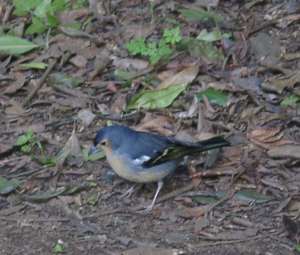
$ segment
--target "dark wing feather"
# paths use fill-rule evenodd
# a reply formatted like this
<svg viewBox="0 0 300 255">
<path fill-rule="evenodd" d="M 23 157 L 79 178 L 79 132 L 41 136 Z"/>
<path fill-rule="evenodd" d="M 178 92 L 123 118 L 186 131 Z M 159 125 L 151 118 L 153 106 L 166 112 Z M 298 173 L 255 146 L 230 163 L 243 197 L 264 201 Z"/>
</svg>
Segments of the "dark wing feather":
<svg viewBox="0 0 300 255">
<path fill-rule="evenodd" d="M 154 155 L 148 160 L 142 164 L 146 167 L 150 167 L 156 165 L 161 164 L 167 161 L 173 160 L 177 160 L 187 155 L 191 155 L 197 153 L 209 150 L 226 146 L 230 146 L 230 143 L 222 137 L 215 137 L 199 142 L 195 143 L 191 143 L 185 142 L 169 139 L 169 144 L 165 149 L 158 152 Z"/>
</svg>

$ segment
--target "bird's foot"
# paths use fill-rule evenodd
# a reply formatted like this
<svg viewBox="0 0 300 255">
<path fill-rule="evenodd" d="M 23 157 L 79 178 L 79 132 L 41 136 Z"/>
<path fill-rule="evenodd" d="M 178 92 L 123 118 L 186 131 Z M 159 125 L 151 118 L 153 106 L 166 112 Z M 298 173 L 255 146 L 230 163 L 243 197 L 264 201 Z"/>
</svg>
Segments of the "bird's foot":
<svg viewBox="0 0 300 255">
<path fill-rule="evenodd" d="M 129 189 L 125 192 L 125 193 L 120 196 L 120 198 L 130 198 L 134 192 L 138 191 L 141 187 L 142 186 L 138 185 L 140 186 L 134 185 Z"/>
</svg>

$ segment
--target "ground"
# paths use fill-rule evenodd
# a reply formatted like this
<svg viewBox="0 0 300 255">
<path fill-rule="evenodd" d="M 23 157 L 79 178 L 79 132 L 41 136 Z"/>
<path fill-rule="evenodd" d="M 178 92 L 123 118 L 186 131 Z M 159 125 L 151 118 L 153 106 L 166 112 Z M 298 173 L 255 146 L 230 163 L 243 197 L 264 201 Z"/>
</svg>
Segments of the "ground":
<svg viewBox="0 0 300 255">
<path fill-rule="evenodd" d="M 16 15 L 17 1 L 0 2 L 3 31 L 17 35 L 42 46 L 32 51 L 16 55 L 2 50 L 7 46 L 0 41 L 1 58 L 0 103 L 0 254 L 122 254 L 133 255 L 210 254 L 214 255 L 245 254 L 287 255 L 299 253 L 300 178 L 299 88 L 299 52 L 300 48 L 299 19 L 300 2 L 295 0 L 277 1 L 141 1 L 94 1 L 55 13 L 61 26 L 39 33 L 25 33 L 36 12 Z M 113 122 L 120 123 L 139 130 L 149 131 L 190 141 L 200 140 L 216 135 L 223 135 L 233 145 L 217 151 L 185 158 L 175 174 L 167 179 L 154 209 L 148 214 L 141 210 L 150 203 L 156 188 L 156 184 L 148 184 L 129 197 L 120 197 L 132 184 L 116 176 L 101 154 L 95 159 L 86 155 L 98 129 Z M 47 63 L 44 69 L 25 69 L 19 64 L 31 62 Z M 146 44 L 132 45 L 134 51 L 143 50 L 135 55 L 127 44 L 132 38 L 146 38 Z M 83 25 L 80 30 L 69 30 L 62 25 L 74 22 Z M 159 42 L 171 50 L 158 48 L 150 50 L 148 42 Z"/>
</svg>

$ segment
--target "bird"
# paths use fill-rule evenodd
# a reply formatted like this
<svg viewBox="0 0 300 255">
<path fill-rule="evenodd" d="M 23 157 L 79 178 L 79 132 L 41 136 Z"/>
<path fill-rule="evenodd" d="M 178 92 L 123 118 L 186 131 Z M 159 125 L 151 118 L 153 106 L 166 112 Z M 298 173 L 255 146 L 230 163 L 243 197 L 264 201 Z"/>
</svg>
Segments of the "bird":
<svg viewBox="0 0 300 255">
<path fill-rule="evenodd" d="M 165 178 L 173 173 L 176 169 L 184 156 L 191 155 L 213 149 L 230 146 L 230 143 L 221 136 L 217 136 L 209 139 L 193 143 L 178 140 L 172 137 L 159 135 L 154 133 L 138 131 L 123 125 L 116 124 L 104 127 L 99 129 L 94 139 L 93 144 L 89 151 L 89 155 L 98 151 L 98 146 L 102 149 L 110 166 L 118 176 L 129 181 L 142 184 L 149 183 L 157 183 L 157 189 L 150 205 L 145 208 L 145 212 L 150 212 L 153 208 L 159 193 L 163 186 Z M 127 193 L 131 193 L 133 189 L 132 187 Z"/>
</svg>

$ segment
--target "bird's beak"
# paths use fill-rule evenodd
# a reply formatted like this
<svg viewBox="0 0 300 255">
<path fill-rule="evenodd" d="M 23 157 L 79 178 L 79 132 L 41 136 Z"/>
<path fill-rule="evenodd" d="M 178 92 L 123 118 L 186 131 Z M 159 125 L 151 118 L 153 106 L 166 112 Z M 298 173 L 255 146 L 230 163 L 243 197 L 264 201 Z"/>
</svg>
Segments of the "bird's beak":
<svg viewBox="0 0 300 255">
<path fill-rule="evenodd" d="M 88 154 L 88 156 L 95 154 L 100 151 L 98 149 L 97 147 L 93 145 L 93 146 L 90 147 Z"/>
</svg>

